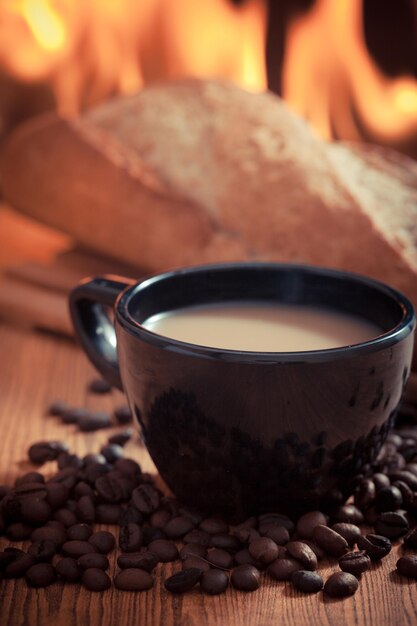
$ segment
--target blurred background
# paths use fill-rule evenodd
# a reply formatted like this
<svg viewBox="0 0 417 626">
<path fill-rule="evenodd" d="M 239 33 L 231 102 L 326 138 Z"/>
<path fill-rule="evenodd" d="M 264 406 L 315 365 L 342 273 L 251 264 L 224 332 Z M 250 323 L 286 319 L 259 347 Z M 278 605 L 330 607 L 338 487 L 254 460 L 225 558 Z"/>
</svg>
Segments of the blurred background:
<svg viewBox="0 0 417 626">
<path fill-rule="evenodd" d="M 15 0 L 2 0 L 0 4 L 0 137 L 4 136 L 23 119 L 51 108 L 70 116 L 115 94 L 135 92 L 150 83 L 187 76 L 226 78 L 252 90 L 270 89 L 283 97 L 292 109 L 307 119 L 323 138 L 363 139 L 391 146 L 417 158 L 417 0 L 205 0 Z"/>
</svg>

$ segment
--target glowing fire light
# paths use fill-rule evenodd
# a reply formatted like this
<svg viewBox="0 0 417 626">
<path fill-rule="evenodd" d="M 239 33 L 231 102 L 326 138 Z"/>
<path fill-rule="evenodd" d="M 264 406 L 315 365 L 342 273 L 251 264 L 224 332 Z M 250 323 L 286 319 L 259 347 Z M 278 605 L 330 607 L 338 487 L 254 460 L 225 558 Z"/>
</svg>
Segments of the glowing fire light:
<svg viewBox="0 0 417 626">
<path fill-rule="evenodd" d="M 65 26 L 61 18 L 52 8 L 46 0 L 23 0 L 19 3 L 22 16 L 26 19 L 27 23 L 40 46 L 49 52 L 57 51 L 64 45 L 66 38 L 66 31 Z"/>
<path fill-rule="evenodd" d="M 265 42 L 268 4 L 266 0 L 247 0 L 238 6 L 226 0 L 57 0 L 0 0 L 0 66 L 19 80 L 48 82 L 54 94 L 59 112 L 65 115 L 74 115 L 80 110 L 116 93 L 133 93 L 146 84 L 159 80 L 190 76 L 228 78 L 247 88 L 261 90 L 266 89 Z M 411 135 L 417 136 L 417 81 L 411 76 L 389 78 L 383 75 L 371 58 L 365 44 L 362 20 L 362 0 L 317 0 L 309 11 L 294 18 L 286 33 L 284 64 L 282 74 L 282 93 L 289 105 L 309 121 L 323 138 L 361 139 L 363 128 L 367 136 L 383 142 L 399 142 Z"/>
<path fill-rule="evenodd" d="M 309 120 L 322 136 L 330 138 L 335 134 L 341 138 L 359 139 L 360 135 L 354 116 L 355 109 L 363 125 L 377 138 L 387 141 L 404 138 L 417 131 L 417 81 L 409 77 L 388 78 L 383 75 L 372 60 L 366 48 L 363 34 L 362 13 L 362 0 L 317 0 L 310 11 L 294 20 L 287 34 L 286 54 L 283 71 L 283 93 L 290 106 Z"/>
</svg>

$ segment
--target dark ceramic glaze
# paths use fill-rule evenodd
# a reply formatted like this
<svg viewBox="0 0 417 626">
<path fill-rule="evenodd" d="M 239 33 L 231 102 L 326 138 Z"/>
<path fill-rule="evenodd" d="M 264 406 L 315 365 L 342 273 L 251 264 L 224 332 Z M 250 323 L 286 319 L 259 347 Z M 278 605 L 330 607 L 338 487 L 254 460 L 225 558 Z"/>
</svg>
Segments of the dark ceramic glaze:
<svg viewBox="0 0 417 626">
<path fill-rule="evenodd" d="M 95 278 L 80 285 L 71 294 L 71 310 L 75 328 L 89 357 L 108 381 L 124 390 L 141 428 L 146 445 L 165 482 L 181 500 L 202 510 L 222 513 L 235 520 L 253 513 L 273 510 L 298 511 L 310 508 L 328 508 L 346 499 L 358 474 L 365 474 L 377 455 L 392 424 L 410 368 L 415 320 L 412 306 L 404 296 L 385 285 L 357 275 L 306 266 L 254 263 L 240 263 L 188 268 L 148 278 L 138 283 L 113 277 Z M 371 341 L 343 348 L 293 353 L 262 353 L 215 349 L 168 339 L 140 326 L 150 315 L 191 305 L 244 299 L 326 307 L 365 318 L 381 327 L 381 335 Z M 114 307 L 117 348 L 113 325 L 105 308 Z"/>
</svg>

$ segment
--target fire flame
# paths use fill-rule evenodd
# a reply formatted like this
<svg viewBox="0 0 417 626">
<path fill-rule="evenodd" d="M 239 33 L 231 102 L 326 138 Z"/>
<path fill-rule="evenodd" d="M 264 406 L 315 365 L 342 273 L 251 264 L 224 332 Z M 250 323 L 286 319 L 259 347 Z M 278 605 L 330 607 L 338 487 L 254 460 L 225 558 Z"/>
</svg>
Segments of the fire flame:
<svg viewBox="0 0 417 626">
<path fill-rule="evenodd" d="M 263 54 L 263 43 L 265 35 L 266 8 L 263 0 L 250 0 L 240 8 L 222 0 L 148 0 L 35 0 L 6 0 L 0 11 L 2 30 L 0 40 L 0 62 L 10 74 L 23 81 L 48 81 L 54 93 L 59 112 L 65 115 L 74 115 L 81 109 L 116 93 L 134 93 L 144 84 L 155 80 L 188 76 L 205 76 L 229 78 L 248 88 L 265 89 L 266 81 Z"/>
<path fill-rule="evenodd" d="M 248 0 L 238 5 L 225 0 L 61 0 L 3 0 L 0 9 L 0 67 L 20 81 L 48 83 L 54 94 L 58 110 L 65 115 L 74 115 L 82 109 L 116 93 L 131 93 L 156 80 L 193 76 L 228 78 L 247 88 L 261 90 L 266 89 L 265 44 L 268 4 L 266 0 Z M 292 108 L 306 118 L 322 137 L 358 139 L 363 135 L 389 143 L 417 135 L 417 81 L 411 76 L 388 78 L 378 68 L 371 58 L 365 44 L 362 20 L 362 0 L 317 0 L 309 11 L 294 18 L 286 32 L 284 64 L 282 70 L 282 94 Z"/>
<path fill-rule="evenodd" d="M 354 115 L 358 116 L 362 124 L 377 139 L 388 142 L 394 140 L 400 141 L 417 132 L 417 81 L 407 76 L 390 79 L 383 75 L 371 58 L 365 46 L 362 18 L 362 0 L 317 0 L 308 13 L 294 20 L 287 32 L 286 55 L 283 71 L 283 94 L 290 106 L 310 121 L 322 136 L 326 138 L 337 136 L 341 138 L 358 139 L 362 136 Z"/>
</svg>

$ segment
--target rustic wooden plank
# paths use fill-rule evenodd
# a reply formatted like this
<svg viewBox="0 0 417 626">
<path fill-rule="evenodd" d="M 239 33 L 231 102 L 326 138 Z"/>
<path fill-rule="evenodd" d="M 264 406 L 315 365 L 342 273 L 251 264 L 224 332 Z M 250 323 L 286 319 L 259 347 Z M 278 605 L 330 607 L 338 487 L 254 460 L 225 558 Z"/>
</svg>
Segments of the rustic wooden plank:
<svg viewBox="0 0 417 626">
<path fill-rule="evenodd" d="M 359 591 L 353 598 L 342 601 L 324 599 L 322 595 L 303 596 L 287 583 L 272 582 L 264 575 L 264 582 L 260 590 L 249 595 L 229 589 L 222 597 L 205 597 L 197 590 L 182 597 L 173 596 L 164 591 L 163 582 L 179 565 L 157 566 L 155 588 L 145 593 L 121 592 L 114 589 L 104 593 L 90 593 L 77 585 L 67 586 L 57 583 L 45 590 L 29 590 L 22 580 L 0 582 L 0 626 L 85 626 L 85 624 L 159 626 L 262 626 L 381 626 L 404 626 L 417 622 L 417 603 L 416 584 L 401 580 L 394 571 L 399 552 L 398 545 L 385 560 L 363 576 Z M 73 450 L 81 454 L 96 450 L 107 439 L 109 431 L 81 435 L 73 426 L 64 426 L 56 418 L 45 416 L 45 408 L 53 398 L 61 398 L 74 405 L 86 405 L 92 408 L 105 410 L 123 402 L 123 395 L 115 391 L 109 396 L 95 396 L 86 393 L 86 383 L 95 374 L 81 351 L 73 342 L 22 331 L 0 324 L 0 343 L 2 356 L 0 363 L 0 482 L 11 483 L 18 474 L 30 468 L 24 456 L 30 442 L 47 438 L 66 439 Z M 147 471 L 154 471 L 153 464 L 137 438 L 127 449 L 129 455 L 137 459 Z M 321 570 L 325 576 L 338 568 L 334 563 Z M 0 538 L 0 550 L 8 543 L 4 538 Z M 110 567 L 115 570 L 115 553 Z M 52 466 L 43 468 L 50 472 Z"/>
</svg>

